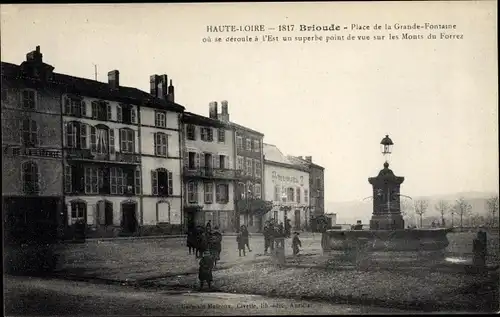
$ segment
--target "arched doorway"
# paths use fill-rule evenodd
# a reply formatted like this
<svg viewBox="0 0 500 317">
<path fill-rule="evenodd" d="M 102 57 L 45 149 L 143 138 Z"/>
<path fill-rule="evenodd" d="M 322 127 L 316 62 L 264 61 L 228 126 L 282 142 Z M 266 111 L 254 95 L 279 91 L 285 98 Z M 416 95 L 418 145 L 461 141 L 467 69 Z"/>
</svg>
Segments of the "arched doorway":
<svg viewBox="0 0 500 317">
<path fill-rule="evenodd" d="M 102 200 L 97 202 L 96 209 L 96 222 L 97 226 L 109 226 L 113 225 L 113 206 L 112 202 L 106 200 Z"/>
<path fill-rule="evenodd" d="M 122 219 L 121 224 L 123 232 L 128 233 L 133 233 L 137 231 L 138 225 L 137 217 L 136 213 L 137 209 L 137 204 L 135 201 L 127 200 L 129 201 L 122 202 L 121 206 L 122 214 Z"/>
</svg>

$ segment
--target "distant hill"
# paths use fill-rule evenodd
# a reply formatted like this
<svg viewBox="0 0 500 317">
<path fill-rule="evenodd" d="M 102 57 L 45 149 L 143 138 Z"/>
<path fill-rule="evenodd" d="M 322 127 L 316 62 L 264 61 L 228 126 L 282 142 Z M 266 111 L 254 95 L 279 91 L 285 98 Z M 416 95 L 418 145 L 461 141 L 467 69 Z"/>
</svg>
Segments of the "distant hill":
<svg viewBox="0 0 500 317">
<path fill-rule="evenodd" d="M 442 200 L 447 202 L 452 205 L 455 204 L 456 200 L 462 197 L 472 206 L 472 213 L 486 216 L 488 215 L 487 204 L 487 199 L 499 194 L 483 192 L 459 192 L 461 193 L 416 197 L 412 197 L 414 201 L 417 200 L 427 200 L 429 203 L 429 207 L 427 212 L 423 218 L 427 218 L 429 220 L 423 222 L 431 221 L 434 219 L 440 218 L 440 213 L 435 209 L 435 205 Z M 354 224 L 358 220 L 362 220 L 363 223 L 369 223 L 372 213 L 372 201 L 368 199 L 364 201 L 328 202 L 325 203 L 326 213 L 337 213 L 337 223 L 340 224 L 347 223 Z"/>
</svg>

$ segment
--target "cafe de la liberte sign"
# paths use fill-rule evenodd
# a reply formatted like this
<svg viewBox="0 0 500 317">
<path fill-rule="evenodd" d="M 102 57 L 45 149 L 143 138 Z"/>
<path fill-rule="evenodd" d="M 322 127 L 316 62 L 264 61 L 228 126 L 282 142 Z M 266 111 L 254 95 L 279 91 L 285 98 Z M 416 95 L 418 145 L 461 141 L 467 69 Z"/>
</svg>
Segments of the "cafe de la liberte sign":
<svg viewBox="0 0 500 317">
<path fill-rule="evenodd" d="M 298 178 L 294 176 L 290 176 L 288 175 L 286 176 L 279 174 L 275 171 L 273 171 L 272 174 L 272 179 L 275 181 L 291 183 L 296 184 L 300 184 L 302 187 L 304 183 L 304 178 L 305 177 L 301 176 Z"/>
</svg>

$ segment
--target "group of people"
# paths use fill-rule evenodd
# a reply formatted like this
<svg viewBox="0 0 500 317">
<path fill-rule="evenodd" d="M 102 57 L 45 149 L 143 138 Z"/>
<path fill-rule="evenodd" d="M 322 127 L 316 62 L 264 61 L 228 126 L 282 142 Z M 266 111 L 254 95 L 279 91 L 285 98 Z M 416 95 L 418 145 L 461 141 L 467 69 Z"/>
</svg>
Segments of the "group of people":
<svg viewBox="0 0 500 317">
<path fill-rule="evenodd" d="M 286 219 L 284 225 L 281 221 L 279 225 L 275 219 L 271 219 L 265 222 L 263 234 L 265 242 L 264 251 L 265 255 L 269 249 L 274 250 L 276 241 L 275 238 L 290 238 L 291 228 L 290 219 Z M 292 244 L 293 254 L 296 255 L 299 253 L 299 247 L 301 247 L 301 243 L 298 232 L 294 232 L 294 236 L 292 240 Z"/>
</svg>

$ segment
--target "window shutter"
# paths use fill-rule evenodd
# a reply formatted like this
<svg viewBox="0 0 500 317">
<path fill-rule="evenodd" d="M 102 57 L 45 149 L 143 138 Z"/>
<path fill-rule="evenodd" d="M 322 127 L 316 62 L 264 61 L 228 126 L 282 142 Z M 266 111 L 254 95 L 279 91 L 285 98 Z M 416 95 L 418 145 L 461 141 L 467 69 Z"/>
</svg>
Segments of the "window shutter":
<svg viewBox="0 0 500 317">
<path fill-rule="evenodd" d="M 172 172 L 168 172 L 168 195 L 171 196 L 173 195 L 173 177 Z"/>
<path fill-rule="evenodd" d="M 136 168 L 135 173 L 135 193 L 136 195 L 140 195 L 141 193 L 141 172 L 140 168 Z"/>
<path fill-rule="evenodd" d="M 63 99 L 64 105 L 64 114 L 69 115 L 71 115 L 71 101 L 66 95 Z"/>
<path fill-rule="evenodd" d="M 206 161 L 205 162 L 205 157 L 204 153 L 197 153 L 198 157 L 199 155 L 199 160 L 198 162 L 199 166 L 197 167 L 206 167 L 204 166 L 208 165 Z"/>
<path fill-rule="evenodd" d="M 215 163 L 214 168 L 215 168 L 219 169 L 220 167 L 220 159 L 219 155 L 215 155 L 214 157 L 215 159 Z"/>
<path fill-rule="evenodd" d="M 196 153 L 195 156 L 195 166 L 196 168 L 200 168 L 201 167 L 200 162 L 200 153 Z"/>
<path fill-rule="evenodd" d="M 115 142 L 114 129 L 112 128 L 110 129 L 109 130 L 109 148 L 110 154 L 115 154 Z"/>
<path fill-rule="evenodd" d="M 83 123 L 80 123 L 80 148 L 82 149 L 86 149 L 88 148 L 87 139 L 87 124 Z"/>
<path fill-rule="evenodd" d="M 82 117 L 86 117 L 86 103 L 85 101 L 81 101 L 81 115 Z"/>
<path fill-rule="evenodd" d="M 157 170 L 153 170 L 152 172 L 151 170 L 152 187 L 152 195 L 158 195 L 158 175 L 156 171 Z"/>
<path fill-rule="evenodd" d="M 196 140 L 197 138 L 197 129 L 195 125 L 192 125 L 193 140 Z"/>
<path fill-rule="evenodd" d="M 112 120 L 112 109 L 110 104 L 108 103 L 106 103 L 107 116 L 107 120 Z"/>
<path fill-rule="evenodd" d="M 229 169 L 231 168 L 230 161 L 230 157 L 228 156 L 224 156 L 224 167 L 225 169 Z"/>
<path fill-rule="evenodd" d="M 91 152 L 97 152 L 97 147 L 96 132 L 96 128 L 92 126 L 90 126 L 91 134 L 90 142 Z"/>
<path fill-rule="evenodd" d="M 122 108 L 119 104 L 116 108 L 117 110 L 117 120 L 118 122 L 122 122 Z"/>
<path fill-rule="evenodd" d="M 158 149 L 159 145 L 159 139 L 158 141 L 159 135 L 158 133 L 154 133 L 154 155 L 158 155 L 159 153 Z"/>
<path fill-rule="evenodd" d="M 133 123 L 137 123 L 137 116 L 136 109 L 133 107 L 130 108 L 131 122 Z"/>
<path fill-rule="evenodd" d="M 184 151 L 184 167 L 188 167 L 189 165 L 189 154 L 185 149 Z"/>
<path fill-rule="evenodd" d="M 126 141 L 126 131 L 124 129 L 120 129 L 120 143 L 119 141 L 120 148 L 120 152 L 122 152 L 122 153 L 126 151 L 125 147 Z"/>
<path fill-rule="evenodd" d="M 218 168 L 217 163 L 217 158 L 218 158 L 217 154 L 212 154 L 212 168 Z"/>
<path fill-rule="evenodd" d="M 92 114 L 92 118 L 95 119 L 98 117 L 98 105 L 97 101 L 93 101 L 91 102 Z"/>
<path fill-rule="evenodd" d="M 65 122 L 64 125 L 64 135 L 65 137 L 63 139 L 63 146 L 66 147 L 68 146 L 67 141 L 68 126 L 68 122 Z M 20 121 L 20 127 L 22 130 L 22 121 Z M 21 144 L 22 142 L 22 132 L 21 134 Z"/>
</svg>

